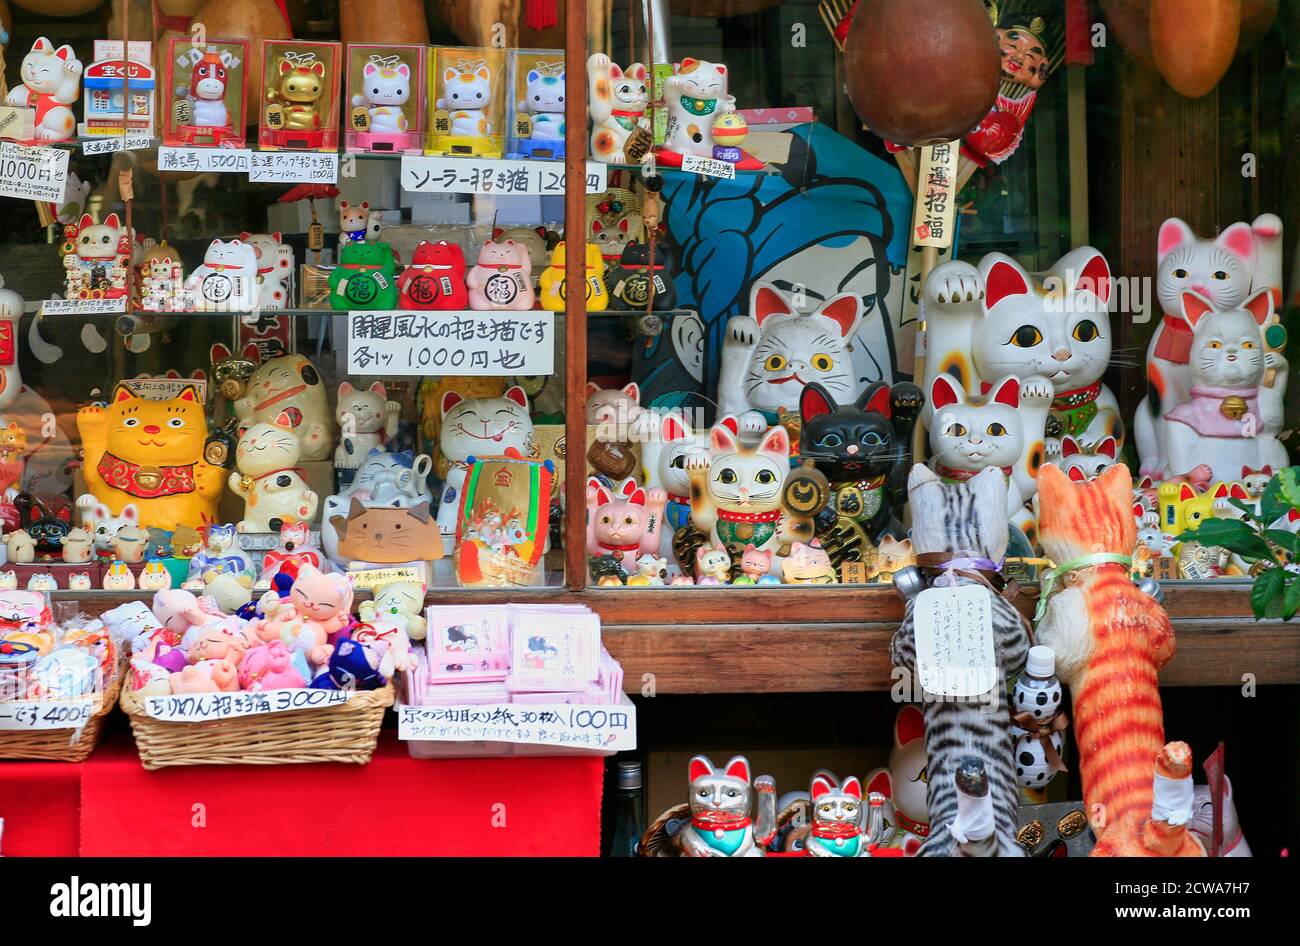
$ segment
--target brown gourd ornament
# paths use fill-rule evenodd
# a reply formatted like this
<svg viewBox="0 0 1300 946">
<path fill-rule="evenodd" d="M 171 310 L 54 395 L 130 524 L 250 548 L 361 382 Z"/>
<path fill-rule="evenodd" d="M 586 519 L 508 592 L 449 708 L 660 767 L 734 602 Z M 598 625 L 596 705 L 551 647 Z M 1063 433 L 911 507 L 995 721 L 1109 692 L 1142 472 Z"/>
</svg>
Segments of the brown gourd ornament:
<svg viewBox="0 0 1300 946">
<path fill-rule="evenodd" d="M 388 0 L 384 3 L 382 15 L 377 15 L 375 5 L 369 0 L 338 0 L 340 38 L 346 44 L 376 44 L 380 45 L 409 44 L 428 45 L 429 35 L 424 0 Z"/>
<path fill-rule="evenodd" d="M 1152 0 L 1150 26 L 1153 58 L 1157 69 L 1175 91 L 1187 98 L 1201 98 L 1214 89 L 1231 64 L 1237 50 L 1242 20 L 1242 0 Z"/>
<path fill-rule="evenodd" d="M 993 107 L 999 89 L 1001 58 L 991 18 L 981 0 L 860 0 L 845 42 L 845 67 L 849 97 L 855 111 L 871 131 L 898 145 L 917 147 L 958 139 L 973 129 Z"/>
</svg>

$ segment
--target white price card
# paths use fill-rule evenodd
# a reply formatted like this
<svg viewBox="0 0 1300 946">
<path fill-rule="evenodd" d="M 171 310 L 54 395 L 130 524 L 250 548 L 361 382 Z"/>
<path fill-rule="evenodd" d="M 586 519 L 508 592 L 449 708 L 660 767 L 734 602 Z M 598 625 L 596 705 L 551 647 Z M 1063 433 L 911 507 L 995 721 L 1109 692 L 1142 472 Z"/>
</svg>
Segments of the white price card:
<svg viewBox="0 0 1300 946">
<path fill-rule="evenodd" d="M 401 178 L 403 190 L 416 193 L 502 195 L 561 196 L 565 193 L 565 163 L 558 161 L 423 157 L 407 155 L 402 157 Z M 598 193 L 606 190 L 607 166 L 589 160 L 586 164 L 585 193 Z"/>
<path fill-rule="evenodd" d="M 636 708 L 629 700 L 615 705 L 587 704 L 513 704 L 398 706 L 399 739 L 462 742 L 490 741 L 577 748 L 610 752 L 636 748 Z"/>
<path fill-rule="evenodd" d="M 250 168 L 250 160 L 251 152 L 247 149 L 223 148 L 203 148 L 163 146 L 159 148 L 158 168 L 162 171 L 191 172 L 209 172 L 247 174 Z"/>
<path fill-rule="evenodd" d="M 736 175 L 735 165 L 731 162 L 708 158 L 692 154 L 685 154 L 682 158 L 681 170 L 685 172 L 705 176 L 726 179 L 734 179 Z"/>
<path fill-rule="evenodd" d="M 86 725 L 99 704 L 99 698 L 90 696 L 71 700 L 45 701 L 41 700 L 0 702 L 0 730 L 15 731 L 27 731 L 57 729 L 80 729 Z"/>
<path fill-rule="evenodd" d="M 916 597 L 913 613 L 917 678 L 921 687 L 930 694 L 949 697 L 974 697 L 988 692 L 998 683 L 992 625 L 992 603 L 989 590 L 982 585 L 974 584 L 951 587 L 930 587 Z"/>
<path fill-rule="evenodd" d="M 126 312 L 127 298 L 124 296 L 116 299 L 84 299 L 46 300 L 41 303 L 41 316 L 117 314 Z"/>
<path fill-rule="evenodd" d="M 346 703 L 354 693 L 350 690 L 332 690 L 308 688 L 286 688 L 252 692 L 221 692 L 147 697 L 145 701 L 145 710 L 150 717 L 163 721 L 194 723 L 245 716 L 322 708 Z"/>
<path fill-rule="evenodd" d="M 83 153 L 87 155 L 112 153 L 123 151 L 147 150 L 153 146 L 155 140 L 148 136 L 131 136 L 124 137 L 116 136 L 107 136 L 83 140 L 81 145 Z"/>
<path fill-rule="evenodd" d="M 64 148 L 20 145 L 12 142 L 2 142 L 0 146 L 0 195 L 53 203 L 63 203 L 68 173 L 69 151 Z"/>
<path fill-rule="evenodd" d="M 552 311 L 383 311 L 351 312 L 348 317 L 348 373 L 384 376 L 419 376 L 441 374 L 484 376 L 549 375 L 554 372 L 555 325 Z"/>
<path fill-rule="evenodd" d="M 337 182 L 339 165 L 338 153 L 287 151 L 255 152 L 250 153 L 249 172 L 249 182 L 315 183 L 332 184 Z"/>
</svg>

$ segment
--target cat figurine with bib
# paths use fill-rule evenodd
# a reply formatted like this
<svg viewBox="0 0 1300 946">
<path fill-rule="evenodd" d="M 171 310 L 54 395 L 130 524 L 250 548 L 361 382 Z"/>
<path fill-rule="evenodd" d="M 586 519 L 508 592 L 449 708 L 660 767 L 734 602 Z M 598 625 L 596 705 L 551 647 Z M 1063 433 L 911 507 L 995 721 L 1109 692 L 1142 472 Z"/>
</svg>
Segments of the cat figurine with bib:
<svg viewBox="0 0 1300 946">
<path fill-rule="evenodd" d="M 388 310 L 397 308 L 399 292 L 396 272 L 397 262 L 393 248 L 386 242 L 348 242 L 340 251 L 339 264 L 331 270 L 328 278 L 330 305 L 334 310 Z"/>
<path fill-rule="evenodd" d="M 257 307 L 263 309 L 282 309 L 291 307 L 290 293 L 295 269 L 294 248 L 283 242 L 279 231 L 270 233 L 240 233 L 240 240 L 254 247 L 257 266 L 258 300 Z"/>
<path fill-rule="evenodd" d="M 507 239 L 502 242 L 487 241 L 481 248 L 476 262 L 466 277 L 469 309 L 477 311 L 526 311 L 534 308 L 535 294 L 532 279 L 532 263 L 528 247 L 522 243 Z"/>
<path fill-rule="evenodd" d="M 57 48 L 46 37 L 38 37 L 24 58 L 18 71 L 20 82 L 10 89 L 5 100 L 7 105 L 34 110 L 34 139 L 30 144 L 46 144 L 71 140 L 75 132 L 75 118 L 72 107 L 78 97 L 83 67 L 70 46 L 64 45 Z"/>
<path fill-rule="evenodd" d="M 671 246 L 661 241 L 655 244 L 653 266 L 651 263 L 649 243 L 631 242 L 625 246 L 617 264 L 606 273 L 605 280 L 609 295 L 609 308 L 617 310 L 645 310 L 648 304 L 654 311 L 673 310 L 677 305 L 676 285 L 673 276 L 676 269 L 675 254 Z"/>
<path fill-rule="evenodd" d="M 809 793 L 812 810 L 812 827 L 806 842 L 805 852 L 808 856 L 823 857 L 869 857 L 870 848 L 862 826 L 863 794 L 861 782 L 852 776 L 840 783 L 831 773 L 822 771 L 816 774 L 812 780 Z"/>
<path fill-rule="evenodd" d="M 1016 839 L 1020 791 L 1012 757 L 1011 719 L 1004 681 L 1020 673 L 1028 656 L 1029 636 L 1024 619 L 1006 598 L 989 590 L 995 681 L 987 692 L 977 697 L 954 700 L 924 691 L 917 676 L 917 631 L 914 615 L 919 597 L 908 597 L 903 621 L 890 644 L 894 666 L 911 674 L 915 690 L 922 699 L 927 751 L 927 807 L 931 829 L 917 851 L 918 856 L 956 856 L 961 842 L 952 829 L 959 816 L 957 773 L 970 758 L 983 764 L 993 808 L 992 847 L 1003 856 L 1020 856 L 1024 853 Z M 1005 477 L 995 468 L 987 468 L 964 482 L 946 483 L 927 467 L 916 465 L 908 479 L 913 544 L 917 554 L 982 559 L 992 563 L 1003 561 L 1007 546 Z M 955 585 L 982 587 L 976 580 L 955 570 L 945 573 Z"/>
<path fill-rule="evenodd" d="M 405 268 L 398 279 L 399 305 L 403 310 L 447 310 L 464 311 L 468 306 L 465 259 L 459 245 L 440 240 L 436 242 L 421 241 L 414 250 L 411 264 Z"/>
<path fill-rule="evenodd" d="M 1159 427 L 1166 413 L 1188 401 L 1192 382 L 1189 358 L 1194 334 L 1183 316 L 1183 292 L 1190 290 L 1206 298 L 1216 310 L 1227 311 L 1240 307 L 1248 297 L 1266 289 L 1273 295 L 1274 311 L 1280 314 L 1282 302 L 1282 220 L 1272 213 L 1259 215 L 1252 224 L 1237 222 L 1212 239 L 1200 239 L 1182 219 L 1170 218 L 1162 224 L 1157 238 L 1158 262 L 1155 291 L 1159 320 L 1148 347 L 1146 359 L 1147 395 L 1135 411 L 1134 432 L 1142 474 L 1158 477 L 1181 470 L 1170 469 Z"/>
<path fill-rule="evenodd" d="M 1041 277 L 1030 276 L 1016 261 L 1001 253 L 988 253 L 977 267 L 955 260 L 936 266 L 925 283 L 923 304 L 927 319 L 924 389 L 929 391 L 938 375 L 949 374 L 970 394 L 983 394 L 1005 376 L 1046 378 L 1054 393 L 1046 429 L 1048 456 L 1056 456 L 1059 438 L 1066 435 L 1092 443 L 1111 435 L 1122 448 L 1125 432 L 1117 399 L 1101 380 L 1109 365 L 1114 340 L 1107 309 L 1113 284 L 1106 258 L 1086 245 L 1069 252 Z M 932 409 L 923 414 L 928 425 Z"/>
<path fill-rule="evenodd" d="M 453 391 L 444 392 L 441 405 L 442 420 L 439 443 L 442 456 L 450 464 L 439 499 L 437 522 L 444 535 L 454 535 L 470 457 L 480 458 L 505 456 L 507 450 L 513 448 L 523 457 L 537 457 L 538 448 L 530 415 L 527 395 L 520 386 L 512 386 L 497 398 L 465 398 Z"/>
<path fill-rule="evenodd" d="M 252 244 L 236 239 L 228 241 L 213 240 L 205 252 L 203 263 L 192 271 L 184 284 L 194 311 L 251 312 L 259 307 L 258 261 L 256 247 Z"/>
<path fill-rule="evenodd" d="M 730 125 L 729 132 L 745 127 L 736 123 L 736 105 L 734 97 L 728 94 L 728 71 L 724 64 L 686 58 L 674 67 L 673 74 L 664 81 L 664 96 L 668 111 L 668 118 L 664 144 L 656 150 L 659 162 L 668 167 L 680 167 L 686 155 L 725 161 L 736 165 L 737 169 L 752 170 L 761 168 L 763 164 L 730 143 L 731 134 L 722 135 L 722 128 Z"/>
<path fill-rule="evenodd" d="M 659 531 L 662 527 L 663 511 L 668 498 L 665 491 L 657 488 L 643 489 L 630 477 L 612 492 L 599 480 L 593 477 L 588 480 L 586 491 L 586 514 L 587 554 L 594 557 L 609 555 L 617 557 L 628 574 L 637 572 L 637 560 L 639 556 L 657 551 L 661 543 Z"/>
<path fill-rule="evenodd" d="M 330 457 L 333 444 L 333 418 L 328 408 L 328 394 L 320 374 L 307 357 L 297 354 L 286 354 L 259 364 L 245 386 L 243 396 L 233 402 L 241 433 L 256 422 L 273 423 L 283 412 L 301 444 L 303 460 L 321 460 Z"/>
<path fill-rule="evenodd" d="M 642 63 L 633 63 L 624 71 L 603 53 L 594 53 L 587 62 L 589 88 L 588 109 L 592 123 L 591 140 L 591 154 L 594 160 L 608 164 L 628 163 L 627 142 L 639 130 L 648 138 L 649 132 L 646 116 L 649 100 L 648 72 Z"/>
<path fill-rule="evenodd" d="M 65 233 L 69 240 L 70 251 L 63 258 L 65 273 L 65 297 L 69 299 L 119 299 L 128 296 L 128 279 L 131 251 L 126 229 L 121 223 L 116 213 L 110 213 L 102 224 L 96 224 L 90 214 L 83 214 L 75 226 L 68 227 Z"/>
<path fill-rule="evenodd" d="M 542 272 L 539 282 L 540 304 L 543 309 L 551 311 L 564 311 L 567 297 L 566 276 L 567 243 L 562 240 L 554 249 L 548 267 Z M 603 311 L 609 307 L 609 294 L 605 285 L 605 266 L 599 245 L 593 243 L 584 243 L 585 263 L 584 291 L 587 311 Z"/>
<path fill-rule="evenodd" d="M 817 381 L 837 403 L 852 403 L 861 391 L 847 348 L 862 319 L 862 298 L 852 293 L 843 293 L 826 300 L 811 311 L 801 313 L 777 288 L 755 282 L 750 295 L 750 314 L 734 316 L 727 323 L 722 349 L 717 396 L 720 414 L 741 414 L 752 409 L 762 412 L 771 424 L 776 422 L 779 408 L 792 409 L 798 406 L 804 385 Z"/>
<path fill-rule="evenodd" d="M 196 389 L 189 385 L 171 400 L 157 401 L 136 395 L 124 382 L 114 388 L 106 406 L 89 405 L 78 410 L 77 423 L 84 451 L 83 473 L 90 493 L 116 517 L 128 506 L 136 507 L 140 527 L 169 530 L 214 522 L 226 475 L 222 468 L 208 463 L 202 455 L 209 431 L 203 402 Z"/>
<path fill-rule="evenodd" d="M 735 756 L 721 769 L 716 768 L 707 756 L 697 756 L 691 759 L 689 769 L 689 823 L 681 826 L 674 839 L 681 855 L 691 857 L 762 857 L 776 829 L 775 785 L 768 775 L 751 780 L 749 761 L 743 756 Z"/>
</svg>

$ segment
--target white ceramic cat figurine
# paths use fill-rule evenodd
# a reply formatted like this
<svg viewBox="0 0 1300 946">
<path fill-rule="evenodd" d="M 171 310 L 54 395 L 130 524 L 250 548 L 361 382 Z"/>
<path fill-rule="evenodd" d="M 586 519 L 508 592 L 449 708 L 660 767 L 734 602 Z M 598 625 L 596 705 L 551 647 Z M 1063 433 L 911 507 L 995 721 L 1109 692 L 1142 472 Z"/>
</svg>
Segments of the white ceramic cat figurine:
<svg viewBox="0 0 1300 946">
<path fill-rule="evenodd" d="M 1269 212 L 1258 217 L 1252 224 L 1236 222 L 1214 239 L 1200 239 L 1182 219 L 1170 218 L 1163 223 L 1158 234 L 1158 265 L 1155 292 L 1161 318 L 1149 344 L 1146 359 L 1148 394 L 1135 411 L 1134 434 L 1142 474 L 1157 477 L 1182 471 L 1169 470 L 1162 435 L 1156 430 L 1162 418 L 1172 409 L 1188 401 L 1191 382 L 1189 360 L 1192 335 L 1182 314 L 1182 292 L 1189 290 L 1199 293 L 1221 311 L 1238 307 L 1253 293 L 1266 289 L 1272 292 L 1275 312 L 1281 312 L 1282 252 L 1282 221 Z"/>
<path fill-rule="evenodd" d="M 661 530 L 660 556 L 669 561 L 670 577 L 682 574 L 682 567 L 675 559 L 672 542 L 676 530 L 689 525 L 691 513 L 690 476 L 686 466 L 686 457 L 692 453 L 707 456 L 709 441 L 708 434 L 694 432 L 681 411 L 672 411 L 661 414 L 643 410 L 632 423 L 633 439 L 641 444 L 644 480 L 648 487 L 662 488 L 668 496 L 664 514 L 668 527 Z"/>
<path fill-rule="evenodd" d="M 1244 465 L 1255 469 L 1267 465 L 1277 468 L 1288 466 L 1288 455 L 1277 435 L 1282 425 L 1288 369 L 1287 363 L 1280 353 L 1267 350 L 1262 329 L 1273 321 L 1273 296 L 1265 288 L 1248 297 L 1240 308 L 1217 311 L 1209 300 L 1190 289 L 1183 293 L 1183 315 L 1193 334 L 1189 356 L 1190 378 L 1189 401 L 1166 412 L 1162 422 L 1154 426 L 1158 441 L 1162 430 L 1170 469 L 1185 470 L 1201 463 L 1211 466 L 1214 480 L 1232 481 Z M 1272 372 L 1274 383 L 1270 388 L 1262 385 L 1266 372 Z"/>
<path fill-rule="evenodd" d="M 861 298 L 849 292 L 831 297 L 813 311 L 800 312 L 773 286 L 755 282 L 750 293 L 750 315 L 733 316 L 728 322 L 723 343 L 718 388 L 719 414 L 740 414 L 750 410 L 762 411 L 775 424 L 778 409 L 797 410 L 804 385 L 817 381 L 841 404 L 852 403 L 861 391 L 847 348 L 862 318 Z"/>
<path fill-rule="evenodd" d="M 1225 774 L 1222 813 L 1223 828 L 1221 857 L 1253 857 L 1252 852 L 1243 834 L 1236 809 L 1230 780 Z M 1192 819 L 1189 825 L 1191 831 L 1198 836 L 1208 852 L 1212 844 L 1213 824 L 1213 804 L 1209 785 L 1195 785 L 1193 789 Z"/>
<path fill-rule="evenodd" d="M 589 88 L 588 107 L 592 122 L 591 153 L 594 159 L 603 163 L 622 164 L 627 160 L 624 151 L 628 138 L 637 128 L 646 124 L 645 115 L 649 100 L 648 77 L 646 67 L 640 63 L 633 63 L 624 71 L 603 53 L 595 53 L 587 61 Z"/>
<path fill-rule="evenodd" d="M 442 420 L 439 444 L 442 455 L 450 464 L 440 497 L 437 521 L 443 535 L 454 535 L 469 457 L 499 457 L 512 447 L 523 457 L 535 457 L 538 451 L 526 393 L 518 385 L 508 388 L 500 398 L 466 399 L 452 390 L 444 394 L 441 406 Z"/>
<path fill-rule="evenodd" d="M 1067 435 L 1061 439 L 1061 454 L 1049 461 L 1063 470 L 1072 481 L 1082 481 L 1096 476 L 1107 467 L 1118 461 L 1118 446 L 1114 438 L 1109 436 L 1096 443 L 1086 446 Z"/>
<path fill-rule="evenodd" d="M 1047 456 L 1055 456 L 1060 448 L 1056 441 L 1065 434 L 1090 443 L 1111 435 L 1122 448 L 1125 433 L 1117 399 L 1101 381 L 1110 361 L 1112 337 L 1107 307 L 1111 292 L 1111 273 L 1103 255 L 1086 245 L 1067 253 L 1046 273 L 1033 277 L 1011 258 L 998 252 L 985 255 L 978 268 L 957 260 L 936 266 L 924 286 L 924 310 L 927 324 L 924 390 L 929 390 L 937 376 L 949 373 L 970 393 L 984 392 L 998 379 L 1010 375 L 1025 379 L 1035 376 L 1046 378 L 1054 388 Z M 923 409 L 927 424 L 933 409 Z"/>
<path fill-rule="evenodd" d="M 65 141 L 73 137 L 75 118 L 71 106 L 77 99 L 83 67 L 70 46 L 64 45 L 56 49 L 46 37 L 38 37 L 30 51 L 23 59 L 19 72 L 21 82 L 10 90 L 6 99 L 8 105 L 34 109 L 35 139 L 41 142 Z"/>
<path fill-rule="evenodd" d="M 270 233 L 241 233 L 240 240 L 253 246 L 257 263 L 258 307 L 265 309 L 283 309 L 289 306 L 289 296 L 295 264 L 293 247 L 283 242 L 279 231 Z"/>
<path fill-rule="evenodd" d="M 237 525 L 239 532 L 278 532 L 284 523 L 310 522 L 316 514 L 320 498 L 308 486 L 298 465 L 301 458 L 301 445 L 293 431 L 289 417 L 281 417 L 274 423 L 257 423 L 248 428 L 240 438 L 235 453 L 237 470 L 230 473 L 228 488 L 245 499 L 245 516 Z"/>
<path fill-rule="evenodd" d="M 1030 534 L 1033 518 L 1025 507 L 1037 491 L 1037 471 L 1044 461 L 1044 430 L 1053 395 L 1052 385 L 1040 376 L 1021 381 L 1013 376 L 998 380 L 985 400 L 969 397 L 956 378 L 941 374 L 932 384 L 929 401 L 934 412 L 929 434 L 933 468 L 946 482 L 966 482 L 987 467 L 1000 467 L 1008 480 L 1008 518 Z"/>
<path fill-rule="evenodd" d="M 334 453 L 335 468 L 357 469 L 373 449 L 381 448 L 385 442 L 397 435 L 401 406 L 399 402 L 388 399 L 383 381 L 375 381 L 368 390 L 361 390 L 344 380 L 338 388 L 336 418 L 340 428 L 340 442 Z"/>
<path fill-rule="evenodd" d="M 223 241 L 214 239 L 206 250 L 203 263 L 192 271 L 184 284 L 195 311 L 250 312 L 257 308 L 259 299 L 257 275 L 258 267 L 256 251 L 253 245 L 239 240 Z"/>
<path fill-rule="evenodd" d="M 664 145 L 665 149 L 683 154 L 693 154 L 713 158 L 713 127 L 718 117 L 735 112 L 735 99 L 727 94 L 727 68 L 724 64 L 686 58 L 674 68 L 674 73 L 665 82 L 665 98 L 668 109 L 668 118 Z"/>
</svg>

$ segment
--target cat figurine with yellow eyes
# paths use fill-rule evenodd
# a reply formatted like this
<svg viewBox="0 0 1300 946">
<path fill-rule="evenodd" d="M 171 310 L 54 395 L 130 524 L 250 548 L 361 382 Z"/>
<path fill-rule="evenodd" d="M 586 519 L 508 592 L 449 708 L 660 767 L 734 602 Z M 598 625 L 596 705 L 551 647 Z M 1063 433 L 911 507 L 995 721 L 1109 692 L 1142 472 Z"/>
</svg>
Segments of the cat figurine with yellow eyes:
<svg viewBox="0 0 1300 946">
<path fill-rule="evenodd" d="M 202 526 L 214 521 L 227 472 L 202 457 L 208 429 L 203 402 L 196 389 L 189 385 L 171 400 L 152 400 L 135 394 L 125 383 L 116 385 L 106 406 L 92 405 L 79 409 L 77 423 L 84 450 L 83 472 L 89 491 L 117 517 L 128 504 L 137 508 L 140 527 L 173 530 L 181 526 Z"/>
<path fill-rule="evenodd" d="M 952 375 L 969 394 L 985 394 L 1001 377 L 1045 377 L 1054 389 L 1047 429 L 1047 458 L 1058 456 L 1060 438 L 1067 435 L 1085 442 L 1099 442 L 1108 435 L 1123 447 L 1125 430 L 1117 399 L 1101 380 L 1110 363 L 1113 340 L 1107 308 L 1113 287 L 1108 263 L 1098 251 L 1085 245 L 1066 254 L 1046 273 L 1032 276 L 1013 259 L 998 252 L 986 254 L 977 267 L 955 260 L 936 266 L 925 282 L 923 303 L 926 321 L 926 354 L 923 390 L 930 391 L 937 376 Z M 922 416 L 931 424 L 932 406 Z"/>
</svg>

